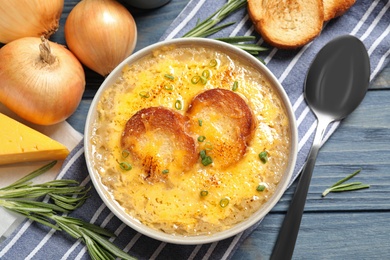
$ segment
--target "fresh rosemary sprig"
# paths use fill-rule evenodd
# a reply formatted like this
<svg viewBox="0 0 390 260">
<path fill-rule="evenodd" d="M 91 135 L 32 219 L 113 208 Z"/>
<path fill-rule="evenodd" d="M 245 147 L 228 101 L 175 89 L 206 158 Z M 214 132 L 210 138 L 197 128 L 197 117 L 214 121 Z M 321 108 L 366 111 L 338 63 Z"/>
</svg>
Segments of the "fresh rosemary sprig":
<svg viewBox="0 0 390 260">
<path fill-rule="evenodd" d="M 371 185 L 367 185 L 360 182 L 354 182 L 343 184 L 345 182 L 353 177 L 359 173 L 360 173 L 361 169 L 359 169 L 346 177 L 340 180 L 334 184 L 329 188 L 325 189 L 323 193 L 322 192 L 322 197 L 324 197 L 330 192 L 338 192 L 351 191 L 369 188 L 370 186 Z"/>
<path fill-rule="evenodd" d="M 40 184 L 33 184 L 30 180 L 44 173 L 55 165 L 57 161 L 53 161 L 13 183 L 0 189 L 0 206 L 17 213 L 21 214 L 30 219 L 37 222 L 59 231 L 64 231 L 76 239 L 79 239 L 87 245 L 88 252 L 92 259 L 113 259 L 117 258 L 126 259 L 134 259 L 107 239 L 116 235 L 98 226 L 73 217 L 66 216 L 67 213 L 81 206 L 87 198 L 89 189 L 83 186 L 79 186 L 79 182 L 72 180 L 56 180 L 47 182 Z M 53 203 L 30 200 L 33 198 L 39 198 L 47 195 Z"/>
<path fill-rule="evenodd" d="M 234 22 L 231 22 L 220 25 L 219 24 L 231 14 L 242 8 L 246 6 L 248 0 L 228 0 L 223 6 L 203 21 L 196 24 L 196 26 L 182 36 L 183 38 L 190 37 L 206 37 L 211 35 L 229 26 L 234 24 Z M 259 52 L 267 50 L 267 49 L 256 44 L 246 43 L 255 39 L 255 36 L 231 36 L 233 37 L 219 38 L 214 39 L 222 41 L 229 43 L 246 51 L 256 56 Z"/>
</svg>

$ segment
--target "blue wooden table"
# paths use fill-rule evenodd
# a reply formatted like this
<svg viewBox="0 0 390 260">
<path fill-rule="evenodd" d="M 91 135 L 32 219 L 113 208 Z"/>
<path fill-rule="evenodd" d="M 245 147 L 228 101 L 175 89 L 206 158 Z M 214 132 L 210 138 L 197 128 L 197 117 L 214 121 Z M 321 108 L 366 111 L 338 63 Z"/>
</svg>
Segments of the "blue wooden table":
<svg viewBox="0 0 390 260">
<path fill-rule="evenodd" d="M 342 122 L 338 129 L 321 149 L 315 167 L 293 259 L 390 259 L 390 65 L 371 83 L 367 95 L 362 103 L 354 113 Z M 233 259 L 268 259 L 273 247 L 283 219 L 296 185 L 295 182 L 286 192 L 280 201 L 272 211 L 263 221 L 257 230 L 243 243 L 235 254 Z M 129 7 L 136 21 L 138 28 L 138 39 L 136 51 L 158 41 L 165 30 L 187 4 L 188 0 L 172 0 L 169 4 L 154 10 L 139 10 Z M 101 76 L 87 69 L 87 85 L 84 97 L 77 111 L 68 121 L 76 130 L 83 132 L 87 112 L 94 94 L 103 80 Z M 326 198 L 321 198 L 322 191 L 344 176 L 349 174 L 361 168 L 362 172 L 353 179 L 372 185 L 369 189 L 344 193 L 331 193 Z M 79 1 L 65 1 L 65 7 L 61 22 L 62 26 L 71 8 Z M 63 36 L 63 25 L 52 40 L 65 44 Z"/>
</svg>

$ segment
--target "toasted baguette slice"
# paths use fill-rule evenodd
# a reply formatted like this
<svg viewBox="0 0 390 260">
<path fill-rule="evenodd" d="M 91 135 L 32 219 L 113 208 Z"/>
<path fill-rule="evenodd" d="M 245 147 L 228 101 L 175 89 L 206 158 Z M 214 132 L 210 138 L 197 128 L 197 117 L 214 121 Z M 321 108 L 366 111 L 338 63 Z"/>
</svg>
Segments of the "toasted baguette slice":
<svg viewBox="0 0 390 260">
<path fill-rule="evenodd" d="M 328 21 L 334 18 L 342 15 L 352 6 L 353 6 L 356 1 L 357 0 L 323 0 L 324 12 L 324 21 Z"/>
<path fill-rule="evenodd" d="M 180 174 L 188 170 L 197 162 L 198 156 L 196 149 L 195 142 L 192 137 L 188 135 L 186 131 L 187 119 L 186 117 L 174 111 L 161 107 L 149 107 L 139 111 L 127 121 L 121 140 L 121 148 L 129 151 L 134 163 L 140 165 L 144 170 L 143 177 L 150 182 L 155 182 L 164 181 L 168 175 L 163 172 L 169 171 L 170 174 Z"/>
<path fill-rule="evenodd" d="M 260 33 L 264 40 L 273 46 L 284 49 L 294 49 L 302 46 L 313 40 L 322 30 L 324 18 L 324 12 L 322 0 L 282 0 L 248 0 L 248 14 L 254 25 L 256 30 Z"/>
<path fill-rule="evenodd" d="M 190 119 L 190 130 L 197 136 L 205 137 L 204 141 L 199 142 L 199 150 L 206 150 L 207 155 L 211 156 L 215 168 L 222 169 L 226 168 L 240 161 L 246 152 L 247 146 L 253 136 L 255 125 L 255 119 L 250 108 L 243 98 L 232 91 L 224 89 L 212 89 L 205 91 L 194 97 L 188 109 L 187 114 Z M 200 119 L 203 124 L 198 124 Z"/>
</svg>

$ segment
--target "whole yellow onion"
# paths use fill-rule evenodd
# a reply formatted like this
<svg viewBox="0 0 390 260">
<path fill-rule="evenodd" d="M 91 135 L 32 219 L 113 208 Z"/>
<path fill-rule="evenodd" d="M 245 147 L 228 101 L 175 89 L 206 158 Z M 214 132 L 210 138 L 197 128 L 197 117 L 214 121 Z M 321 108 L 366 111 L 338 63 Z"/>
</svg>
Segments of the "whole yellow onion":
<svg viewBox="0 0 390 260">
<path fill-rule="evenodd" d="M 64 5 L 64 0 L 0 0 L 0 42 L 5 43 L 24 37 L 32 36 L 37 37 L 44 36 L 48 38 L 55 32 L 56 32 L 59 26 L 59 21 Z"/>
<path fill-rule="evenodd" d="M 115 67 L 132 53 L 136 45 L 137 33 L 136 25 L 132 15 L 123 5 L 114 0 L 82 0 L 73 8 L 68 17 L 65 24 L 65 37 L 68 47 L 84 65 L 103 76 L 107 76 Z"/>
<path fill-rule="evenodd" d="M 25 37 L 13 41 L 0 48 L 0 102 L 22 118 L 33 123 L 43 125 L 50 125 L 63 121 L 73 114 L 80 102 L 85 88 L 85 74 L 82 66 L 75 56 L 63 46 L 49 41 L 43 37 Z"/>
</svg>

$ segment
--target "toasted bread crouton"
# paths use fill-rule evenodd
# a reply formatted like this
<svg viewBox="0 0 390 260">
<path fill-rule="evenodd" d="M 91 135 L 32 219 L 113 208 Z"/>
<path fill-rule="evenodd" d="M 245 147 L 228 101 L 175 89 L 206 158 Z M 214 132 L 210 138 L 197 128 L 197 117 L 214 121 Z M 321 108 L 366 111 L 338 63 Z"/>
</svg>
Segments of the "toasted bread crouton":
<svg viewBox="0 0 390 260">
<path fill-rule="evenodd" d="M 174 111 L 161 107 L 149 107 L 139 111 L 130 118 L 127 122 L 124 129 L 121 140 L 122 149 L 128 150 L 135 163 L 139 163 L 145 171 L 145 179 L 152 182 L 164 180 L 168 175 L 180 173 L 187 171 L 197 162 L 198 156 L 193 138 L 187 134 L 186 130 L 188 121 L 186 117 Z"/>
<path fill-rule="evenodd" d="M 190 119 L 191 132 L 196 134 L 200 139 L 198 137 L 199 150 L 205 150 L 208 156 L 212 158 L 215 167 L 222 169 L 234 164 L 240 160 L 245 154 L 247 145 L 253 136 L 255 125 L 255 119 L 247 103 L 237 94 L 232 91 L 223 89 L 214 89 L 205 91 L 194 97 L 188 109 L 187 114 Z"/>
<path fill-rule="evenodd" d="M 310 0 L 306 1 L 302 0 L 248 0 L 248 14 L 255 27 L 256 31 L 260 33 L 264 40 L 273 46 L 283 49 L 294 49 L 305 45 L 319 35 L 323 27 L 324 15 L 324 10 L 322 0 Z"/>
<path fill-rule="evenodd" d="M 357 0 L 323 0 L 324 12 L 324 21 L 328 21 L 332 19 L 342 15 L 352 6 L 353 6 L 356 1 Z"/>
</svg>

